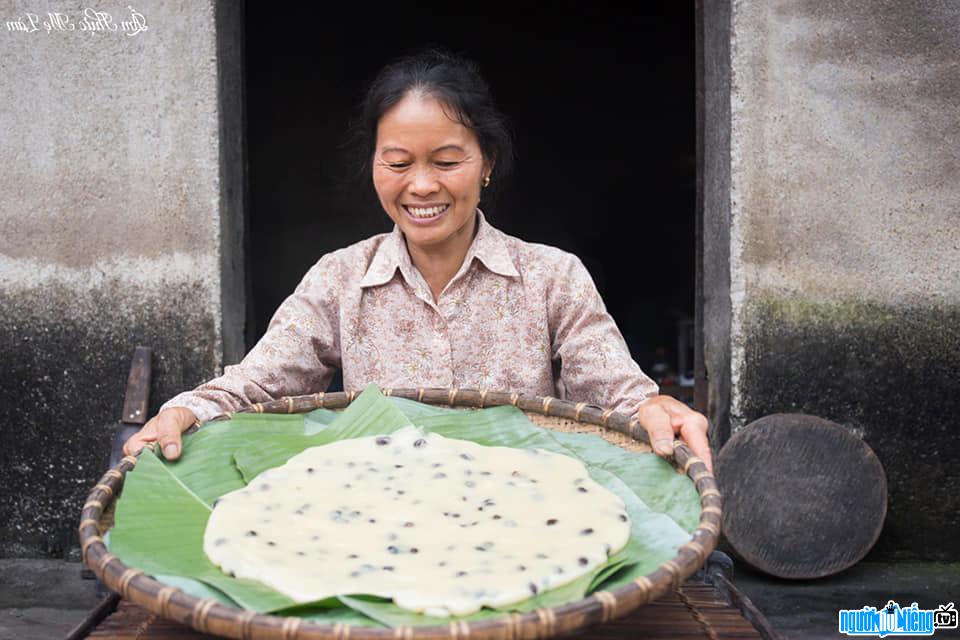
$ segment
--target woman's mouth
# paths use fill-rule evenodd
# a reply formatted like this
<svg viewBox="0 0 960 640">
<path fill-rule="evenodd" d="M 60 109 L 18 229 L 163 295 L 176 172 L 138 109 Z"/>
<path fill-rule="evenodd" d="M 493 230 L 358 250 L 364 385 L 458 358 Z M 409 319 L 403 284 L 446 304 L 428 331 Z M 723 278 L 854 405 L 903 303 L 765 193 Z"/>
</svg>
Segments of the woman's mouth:
<svg viewBox="0 0 960 640">
<path fill-rule="evenodd" d="M 445 204 L 437 205 L 426 207 L 420 207 L 409 205 L 402 205 L 412 219 L 417 221 L 428 222 L 441 216 L 449 207 L 449 203 Z"/>
</svg>

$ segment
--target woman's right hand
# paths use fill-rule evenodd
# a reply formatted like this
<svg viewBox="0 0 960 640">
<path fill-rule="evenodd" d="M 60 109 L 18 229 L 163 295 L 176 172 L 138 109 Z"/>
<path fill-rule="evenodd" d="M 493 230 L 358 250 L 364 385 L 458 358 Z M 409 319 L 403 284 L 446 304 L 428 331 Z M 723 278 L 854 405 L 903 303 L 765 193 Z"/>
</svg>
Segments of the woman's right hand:
<svg viewBox="0 0 960 640">
<path fill-rule="evenodd" d="M 162 411 L 150 420 L 136 433 L 128 439 L 123 448 L 125 455 L 137 455 L 146 444 L 159 441 L 164 457 L 169 460 L 176 460 L 181 454 L 181 434 L 197 421 L 192 411 L 183 407 L 172 407 Z"/>
</svg>

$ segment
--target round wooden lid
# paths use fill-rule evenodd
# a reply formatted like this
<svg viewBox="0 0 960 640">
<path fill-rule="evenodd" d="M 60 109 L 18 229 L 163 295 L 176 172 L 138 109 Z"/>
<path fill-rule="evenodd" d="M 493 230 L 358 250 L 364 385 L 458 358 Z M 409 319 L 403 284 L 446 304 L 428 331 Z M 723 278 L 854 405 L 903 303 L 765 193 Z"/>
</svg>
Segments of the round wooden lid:
<svg viewBox="0 0 960 640">
<path fill-rule="evenodd" d="M 841 571 L 861 560 L 878 539 L 886 515 L 887 487 L 884 469 L 870 447 L 838 424 L 814 416 L 802 414 L 773 414 L 755 421 L 735 433 L 721 450 L 716 461 L 717 480 L 724 498 L 723 532 L 735 552 L 750 565 L 774 576 L 796 579 L 824 577 Z"/>
</svg>

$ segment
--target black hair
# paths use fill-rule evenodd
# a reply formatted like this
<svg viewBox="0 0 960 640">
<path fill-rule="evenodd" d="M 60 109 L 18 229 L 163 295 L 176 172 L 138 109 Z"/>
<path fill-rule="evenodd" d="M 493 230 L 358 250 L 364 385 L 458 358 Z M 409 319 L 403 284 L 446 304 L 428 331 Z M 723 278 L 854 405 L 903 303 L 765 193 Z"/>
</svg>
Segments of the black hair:
<svg viewBox="0 0 960 640">
<path fill-rule="evenodd" d="M 381 117 L 410 92 L 417 92 L 437 99 L 456 121 L 470 129 L 476 135 L 483 157 L 494 167 L 490 175 L 491 184 L 480 192 L 484 196 L 496 197 L 513 169 L 514 155 L 513 136 L 506 117 L 495 105 L 489 86 L 480 74 L 478 64 L 439 45 L 429 45 L 390 63 L 381 70 L 368 88 L 349 127 L 344 145 L 351 157 L 348 161 L 348 169 L 359 183 L 371 186 L 372 165 L 376 147 L 377 126 Z"/>
</svg>

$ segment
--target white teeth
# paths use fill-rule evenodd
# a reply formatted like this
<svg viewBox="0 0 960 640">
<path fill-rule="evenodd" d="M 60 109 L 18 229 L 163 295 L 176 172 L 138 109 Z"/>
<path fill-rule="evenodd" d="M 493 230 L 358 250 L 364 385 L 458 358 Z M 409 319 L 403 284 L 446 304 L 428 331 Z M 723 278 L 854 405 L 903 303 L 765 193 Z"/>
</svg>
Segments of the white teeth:
<svg viewBox="0 0 960 640">
<path fill-rule="evenodd" d="M 450 206 L 446 204 L 429 208 L 419 208 L 405 207 L 414 217 L 425 218 L 433 217 L 446 210 Z"/>
</svg>

